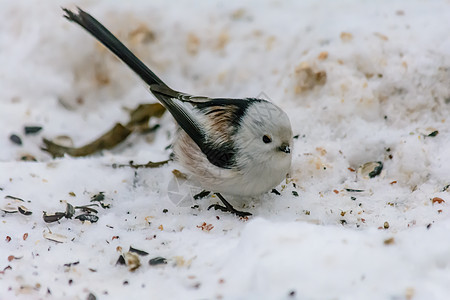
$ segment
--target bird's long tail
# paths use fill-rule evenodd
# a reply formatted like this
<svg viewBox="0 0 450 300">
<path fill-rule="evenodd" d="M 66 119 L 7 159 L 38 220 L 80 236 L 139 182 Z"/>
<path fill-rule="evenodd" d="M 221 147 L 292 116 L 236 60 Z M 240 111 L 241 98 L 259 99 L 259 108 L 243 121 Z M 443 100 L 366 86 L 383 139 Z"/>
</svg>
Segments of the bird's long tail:
<svg viewBox="0 0 450 300">
<path fill-rule="evenodd" d="M 87 31 L 125 63 L 146 83 L 150 86 L 157 85 L 167 87 L 167 85 L 157 76 L 139 59 L 121 42 L 106 28 L 92 16 L 78 7 L 78 12 L 73 12 L 67 9 L 63 8 L 65 13 L 64 17 L 73 22 L 77 23 Z"/>
</svg>

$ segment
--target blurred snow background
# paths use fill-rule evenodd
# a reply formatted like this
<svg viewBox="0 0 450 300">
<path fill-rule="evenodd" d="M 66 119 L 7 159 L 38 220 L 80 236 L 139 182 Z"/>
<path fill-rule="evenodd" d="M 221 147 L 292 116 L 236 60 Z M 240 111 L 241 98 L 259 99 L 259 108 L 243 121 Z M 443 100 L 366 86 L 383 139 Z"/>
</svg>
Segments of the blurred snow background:
<svg viewBox="0 0 450 300">
<path fill-rule="evenodd" d="M 448 212 L 450 175 L 450 76 L 449 1 L 212 1 L 195 3 L 188 1 L 16 1 L 0 0 L 0 206 L 6 206 L 12 196 L 23 198 L 33 215 L 0 213 L 0 299 L 47 299 L 120 299 L 127 298 L 173 299 L 447 299 L 450 292 L 450 217 Z M 156 169 L 111 168 L 112 164 L 141 163 L 166 159 L 175 127 L 169 114 L 163 117 L 155 134 L 130 136 L 125 143 L 112 150 L 86 158 L 53 159 L 41 149 L 43 139 L 69 134 L 77 147 L 94 139 L 119 122 L 127 121 L 127 109 L 156 100 L 129 70 L 78 26 L 63 19 L 61 8 L 80 6 L 100 20 L 172 87 L 193 94 L 226 97 L 268 97 L 288 112 L 296 135 L 292 179 L 277 188 L 281 195 L 268 193 L 257 199 L 233 199 L 236 206 L 254 213 L 248 221 L 205 208 L 218 200 L 212 197 L 178 203 L 167 194 L 175 188 L 172 170 L 181 168 L 175 163 Z M 41 212 L 65 211 L 64 200 L 74 205 L 88 205 L 92 196 L 103 191 L 110 209 L 99 209 L 99 221 L 92 224 L 73 219 L 45 224 Z M 115 265 L 121 251 L 126 252 L 130 246 L 150 253 L 139 258 L 142 265 L 132 273 L 127 266 Z M 356 175 L 359 165 L 377 160 L 385 164 L 381 174 L 371 179 Z M 34 135 L 24 135 L 23 126 L 42 126 L 44 130 Z M 149 266 L 149 258 L 166 257 L 167 265 Z M 50 232 L 65 236 L 63 244 L 43 237 Z M 22 146 L 10 142 L 11 133 L 22 137 Z M 23 155 L 35 156 L 37 162 L 22 162 Z"/>
</svg>

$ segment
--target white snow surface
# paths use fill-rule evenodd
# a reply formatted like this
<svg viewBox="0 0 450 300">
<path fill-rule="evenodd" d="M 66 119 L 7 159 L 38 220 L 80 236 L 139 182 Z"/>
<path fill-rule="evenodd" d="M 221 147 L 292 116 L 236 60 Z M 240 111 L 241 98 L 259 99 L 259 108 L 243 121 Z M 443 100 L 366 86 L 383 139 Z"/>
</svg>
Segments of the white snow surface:
<svg viewBox="0 0 450 300">
<path fill-rule="evenodd" d="M 12 201 L 7 195 L 22 198 L 31 215 L 0 212 L 0 299 L 181 299 L 448 299 L 450 292 L 450 189 L 444 189 L 450 182 L 450 40 L 449 36 L 450 2 L 442 0 L 376 1 L 105 1 L 18 1 L 0 0 L 0 207 Z M 129 108 L 157 101 L 131 71 L 78 26 L 62 18 L 61 6 L 87 10 L 115 33 L 170 86 L 192 94 L 219 97 L 267 97 L 288 112 L 295 136 L 291 179 L 276 188 L 281 194 L 268 193 L 256 199 L 229 199 L 238 208 L 254 214 L 247 221 L 207 207 L 219 200 L 211 196 L 195 201 L 191 196 L 195 188 L 184 182 L 179 188 L 171 170 L 182 169 L 175 161 L 156 169 L 113 168 L 112 164 L 142 163 L 167 159 L 175 126 L 170 114 L 155 122 L 162 126 L 153 134 L 134 134 L 116 148 L 84 158 L 66 157 L 55 159 L 41 149 L 43 139 L 69 135 L 77 147 L 95 139 L 118 122 L 127 122 Z M 89 204 L 92 196 L 103 191 L 108 209 L 97 207 L 99 220 L 95 223 L 63 218 L 59 222 L 44 223 L 43 212 L 65 211 L 65 200 L 75 206 Z M 139 257 L 141 266 L 134 271 L 115 262 L 130 246 L 150 253 Z M 359 165 L 379 160 L 385 165 L 380 175 L 368 179 L 356 173 Z M 44 127 L 38 134 L 24 135 L 23 127 L 32 125 Z M 67 237 L 62 244 L 43 237 L 50 232 Z M 159 256 L 167 259 L 167 264 L 151 266 L 148 260 Z M 10 134 L 20 135 L 24 145 L 12 144 Z M 34 156 L 38 162 L 21 161 L 25 153 Z M 178 204 L 177 193 L 186 197 Z"/>
</svg>

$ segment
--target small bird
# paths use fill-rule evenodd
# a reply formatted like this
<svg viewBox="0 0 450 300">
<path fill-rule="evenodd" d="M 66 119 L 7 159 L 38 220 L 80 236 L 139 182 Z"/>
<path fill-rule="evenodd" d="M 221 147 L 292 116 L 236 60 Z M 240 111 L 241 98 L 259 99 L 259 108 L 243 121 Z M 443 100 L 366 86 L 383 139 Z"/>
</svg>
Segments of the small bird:
<svg viewBox="0 0 450 300">
<path fill-rule="evenodd" d="M 224 205 L 214 204 L 208 208 L 234 213 L 241 218 L 252 214 L 236 210 L 221 194 L 240 196 L 258 196 L 277 186 L 290 171 L 292 158 L 291 149 L 293 137 L 290 121 L 287 115 L 281 108 L 266 100 L 253 98 L 235 99 L 195 96 L 173 90 L 157 76 L 106 28 L 92 16 L 79 8 L 77 13 L 63 8 L 67 19 L 80 25 L 127 65 L 146 83 L 153 94 L 172 115 L 179 126 L 172 145 L 176 159 L 202 187 L 215 193 Z"/>
</svg>

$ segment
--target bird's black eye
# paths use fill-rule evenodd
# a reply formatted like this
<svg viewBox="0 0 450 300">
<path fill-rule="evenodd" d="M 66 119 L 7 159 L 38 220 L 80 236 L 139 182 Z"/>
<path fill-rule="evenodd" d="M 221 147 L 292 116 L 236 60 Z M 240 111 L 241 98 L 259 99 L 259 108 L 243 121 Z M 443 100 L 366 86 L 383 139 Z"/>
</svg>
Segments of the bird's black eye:
<svg viewBox="0 0 450 300">
<path fill-rule="evenodd" d="M 263 139 L 263 142 L 267 144 L 268 143 L 272 142 L 272 140 L 268 135 L 264 135 L 262 139 Z"/>
</svg>

